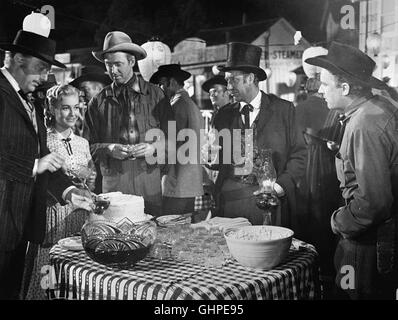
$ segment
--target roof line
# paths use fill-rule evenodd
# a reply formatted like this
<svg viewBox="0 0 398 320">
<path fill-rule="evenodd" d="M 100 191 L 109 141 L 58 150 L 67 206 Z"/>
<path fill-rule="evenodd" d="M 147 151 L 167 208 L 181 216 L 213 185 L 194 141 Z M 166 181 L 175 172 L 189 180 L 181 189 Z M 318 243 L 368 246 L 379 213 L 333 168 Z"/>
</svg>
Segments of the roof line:
<svg viewBox="0 0 398 320">
<path fill-rule="evenodd" d="M 199 33 L 201 32 L 218 31 L 227 30 L 238 29 L 244 27 L 250 26 L 258 24 L 262 24 L 268 22 L 277 21 L 282 18 L 280 17 L 276 18 L 258 21 L 250 23 L 243 24 L 227 27 L 217 28 L 205 29 L 201 29 L 197 32 Z"/>
</svg>

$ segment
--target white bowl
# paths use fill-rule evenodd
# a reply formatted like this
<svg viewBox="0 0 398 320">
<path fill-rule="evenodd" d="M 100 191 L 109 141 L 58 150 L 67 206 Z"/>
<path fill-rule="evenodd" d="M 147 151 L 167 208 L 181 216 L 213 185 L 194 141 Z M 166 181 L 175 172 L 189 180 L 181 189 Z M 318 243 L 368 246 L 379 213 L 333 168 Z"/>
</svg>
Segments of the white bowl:
<svg viewBox="0 0 398 320">
<path fill-rule="evenodd" d="M 241 265 L 249 267 L 267 270 L 271 269 L 281 263 L 285 258 L 289 251 L 294 233 L 292 230 L 286 228 L 274 226 L 266 226 L 261 225 L 257 226 L 245 226 L 240 228 L 229 230 L 224 234 L 230 253 Z"/>
</svg>

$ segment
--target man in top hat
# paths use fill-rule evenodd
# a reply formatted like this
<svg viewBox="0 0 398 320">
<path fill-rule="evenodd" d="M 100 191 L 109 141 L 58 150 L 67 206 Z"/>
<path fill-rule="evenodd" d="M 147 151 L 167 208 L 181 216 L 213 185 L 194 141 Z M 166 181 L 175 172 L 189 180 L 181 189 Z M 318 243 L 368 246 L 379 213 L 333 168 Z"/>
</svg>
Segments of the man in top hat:
<svg viewBox="0 0 398 320">
<path fill-rule="evenodd" d="M 181 163 L 181 159 L 177 158 L 176 164 L 171 164 L 163 182 L 163 214 L 180 214 L 194 212 L 195 198 L 203 195 L 203 180 L 202 167 L 200 164 L 200 148 L 199 143 L 200 131 L 204 126 L 203 119 L 197 105 L 192 100 L 184 88 L 184 81 L 188 79 L 191 75 L 190 73 L 181 69 L 180 65 L 176 64 L 161 65 L 156 73 L 152 75 L 150 82 L 159 85 L 170 100 L 171 107 L 174 113 L 177 135 L 184 129 L 189 129 L 193 131 L 196 139 L 195 144 L 191 143 L 187 138 L 183 141 L 179 141 L 176 145 L 177 149 L 187 143 L 196 147 L 196 154 L 190 154 L 193 149 L 188 148 L 189 163 Z"/>
<path fill-rule="evenodd" d="M 340 238 L 335 253 L 336 283 L 351 299 L 394 299 L 398 286 L 397 255 L 398 241 L 397 217 L 398 211 L 398 107 L 392 100 L 372 94 L 372 88 L 383 89 L 385 84 L 372 76 L 376 64 L 371 58 L 356 48 L 333 41 L 327 55 L 319 56 L 307 59 L 307 63 L 323 68 L 320 75 L 321 84 L 319 91 L 327 102 L 328 107 L 344 113 L 341 123 L 345 128 L 339 150 L 336 156 L 336 168 L 345 205 L 339 208 L 331 215 L 331 228 Z"/>
<path fill-rule="evenodd" d="M 79 200 L 86 200 L 81 195 L 86 194 L 72 186 L 68 178 L 59 169 L 64 165 L 64 159 L 58 153 L 50 153 L 46 144 L 47 137 L 43 119 L 43 110 L 35 107 L 26 97 L 27 93 L 33 92 L 41 83 L 45 82 L 51 65 L 55 65 L 65 69 L 63 64 L 54 60 L 55 48 L 55 41 L 34 33 L 20 30 L 12 44 L 0 44 L 0 48 L 10 51 L 10 59 L 7 66 L 0 69 L 0 249 L 0 299 L 14 299 L 18 297 L 23 272 L 25 255 L 28 241 L 39 244 L 43 241 L 46 227 L 46 200 L 47 190 L 63 205 L 65 201 L 74 200 L 72 193 Z M 91 204 L 88 199 L 86 205 Z"/>
<path fill-rule="evenodd" d="M 273 187 L 281 201 L 281 208 L 274 220 L 276 224 L 281 225 L 295 229 L 296 188 L 300 178 L 303 174 L 306 154 L 305 146 L 298 131 L 295 119 L 295 109 L 292 103 L 281 99 L 273 95 L 266 94 L 259 89 L 259 82 L 267 79 L 265 71 L 259 67 L 261 48 L 250 44 L 234 42 L 227 45 L 227 64 L 219 69 L 224 72 L 228 90 L 236 102 L 233 109 L 233 117 L 229 129 L 251 130 L 247 131 L 252 138 L 245 145 L 250 148 L 251 141 L 257 150 L 271 149 L 273 162 L 276 170 L 277 178 Z M 242 216 L 247 218 L 254 224 L 262 224 L 262 210 L 256 207 L 254 192 L 260 188 L 251 167 L 244 165 L 243 170 L 236 163 L 231 165 L 224 163 L 220 170 L 219 176 L 216 187 L 221 188 L 221 214 L 228 217 Z M 239 146 L 233 145 L 231 148 L 235 149 Z M 250 164 L 250 159 L 246 159 Z"/>
<path fill-rule="evenodd" d="M 105 37 L 102 51 L 93 52 L 94 57 L 105 64 L 108 73 L 113 81 L 107 86 L 89 102 L 86 120 L 91 151 L 95 160 L 99 162 L 103 178 L 102 187 L 103 192 L 119 191 L 128 194 L 143 196 L 145 201 L 145 209 L 147 213 L 158 216 L 161 212 L 161 171 L 164 167 L 158 164 L 147 163 L 146 157 L 153 156 L 155 151 L 160 152 L 165 141 L 160 135 L 157 140 L 147 139 L 146 134 L 150 129 L 161 129 L 167 138 L 167 121 L 173 119 L 173 114 L 168 100 L 161 89 L 139 77 L 134 73 L 133 68 L 137 61 L 146 57 L 146 51 L 138 45 L 133 43 L 128 35 L 119 31 L 108 32 Z"/>
</svg>

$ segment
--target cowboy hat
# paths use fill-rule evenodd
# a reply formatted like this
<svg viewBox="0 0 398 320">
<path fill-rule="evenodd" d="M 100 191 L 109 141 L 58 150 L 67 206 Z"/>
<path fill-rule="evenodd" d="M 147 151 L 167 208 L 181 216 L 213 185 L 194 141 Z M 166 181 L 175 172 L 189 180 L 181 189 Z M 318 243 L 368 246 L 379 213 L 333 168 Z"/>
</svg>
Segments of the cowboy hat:
<svg viewBox="0 0 398 320">
<path fill-rule="evenodd" d="M 267 79 L 267 75 L 263 69 L 259 67 L 260 57 L 261 59 L 262 50 L 260 47 L 250 44 L 238 42 L 231 42 L 227 44 L 227 61 L 225 66 L 220 66 L 217 68 L 221 71 L 225 72 L 233 70 L 239 70 L 244 72 L 256 74 L 260 82 Z"/>
<path fill-rule="evenodd" d="M 61 68 L 66 68 L 66 66 L 60 62 L 54 59 L 55 54 L 56 50 L 56 42 L 53 40 L 37 34 L 23 30 L 19 30 L 13 42 L 14 43 L 0 43 L 0 48 L 6 51 L 10 51 L 16 53 L 28 54 L 52 65 L 57 66 Z"/>
<path fill-rule="evenodd" d="M 205 81 L 202 85 L 202 89 L 207 92 L 215 85 L 218 84 L 226 87 L 227 86 L 227 82 L 224 77 L 225 76 L 217 75 Z"/>
<path fill-rule="evenodd" d="M 133 43 L 131 39 L 126 33 L 119 31 L 113 31 L 108 33 L 105 37 L 103 45 L 103 50 L 99 51 L 93 51 L 92 53 L 95 58 L 100 61 L 104 63 L 104 54 L 112 52 L 126 52 L 134 55 L 137 61 L 146 58 L 147 54 L 145 50 L 140 46 Z"/>
<path fill-rule="evenodd" d="M 149 81 L 154 84 L 158 84 L 161 77 L 164 77 L 169 78 L 173 77 L 182 81 L 184 81 L 190 77 L 192 75 L 189 72 L 182 70 L 180 65 L 178 64 L 169 64 L 167 65 L 163 65 L 159 66 L 158 71 L 155 72 L 151 77 Z"/>
<path fill-rule="evenodd" d="M 101 67 L 95 66 L 87 66 L 82 69 L 82 72 L 80 76 L 73 80 L 70 84 L 78 89 L 82 82 L 86 81 L 90 81 L 99 82 L 105 85 L 109 85 L 111 83 L 111 79 L 110 78 Z"/>
<path fill-rule="evenodd" d="M 306 59 L 305 62 L 325 69 L 329 71 L 333 74 L 341 75 L 346 77 L 354 82 L 366 87 L 377 88 L 381 89 L 385 88 L 385 84 L 380 80 L 372 76 L 372 74 L 376 64 L 370 57 L 358 49 L 348 45 L 337 42 L 332 42 L 329 48 L 327 55 L 323 55 Z"/>
</svg>

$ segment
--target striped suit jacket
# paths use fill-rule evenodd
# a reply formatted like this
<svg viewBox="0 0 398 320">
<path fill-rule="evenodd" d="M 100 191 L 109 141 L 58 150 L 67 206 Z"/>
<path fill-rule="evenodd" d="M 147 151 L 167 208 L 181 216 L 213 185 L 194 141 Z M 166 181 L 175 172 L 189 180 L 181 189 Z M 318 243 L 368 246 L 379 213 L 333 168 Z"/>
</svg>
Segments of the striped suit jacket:
<svg viewBox="0 0 398 320">
<path fill-rule="evenodd" d="M 44 123 L 43 110 L 36 108 L 38 130 L 37 134 L 29 117 L 18 95 L 4 76 L 0 72 L 0 251 L 13 250 L 18 244 L 23 239 L 38 243 L 43 242 L 45 231 L 47 189 L 51 192 L 55 198 L 63 204 L 62 193 L 72 182 L 60 171 L 53 173 L 45 172 L 34 179 L 32 175 L 35 159 L 40 158 L 49 153 L 46 143 L 46 130 Z"/>
</svg>

